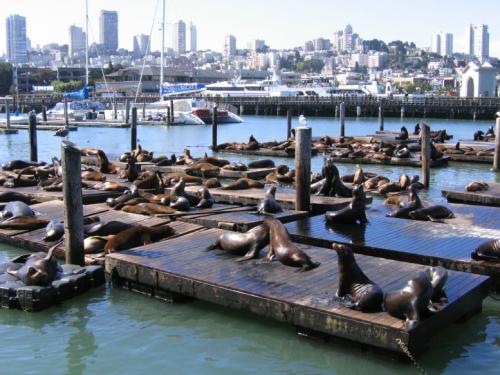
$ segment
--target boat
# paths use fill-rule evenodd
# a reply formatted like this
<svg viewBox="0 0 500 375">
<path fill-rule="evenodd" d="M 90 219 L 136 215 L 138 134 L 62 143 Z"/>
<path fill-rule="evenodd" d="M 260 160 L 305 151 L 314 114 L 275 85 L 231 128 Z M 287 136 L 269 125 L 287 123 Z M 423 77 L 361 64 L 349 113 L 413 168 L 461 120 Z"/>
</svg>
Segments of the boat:
<svg viewBox="0 0 500 375">
<path fill-rule="evenodd" d="M 83 100 L 76 100 L 67 102 L 68 117 L 75 120 L 92 119 L 104 119 L 107 111 L 105 106 L 101 102 L 92 100 L 85 99 Z M 64 108 L 66 104 L 63 102 L 57 102 L 55 106 L 46 111 L 47 119 L 64 119 L 65 112 Z M 38 120 L 42 120 L 42 115 L 41 113 L 37 115 Z"/>
<path fill-rule="evenodd" d="M 10 115 L 10 124 L 13 125 L 23 125 L 28 124 L 29 118 L 29 114 L 14 112 L 13 111 Z M 5 114 L 2 114 L 3 117 L 0 120 L 0 124 L 6 124 L 7 122 Z"/>
</svg>

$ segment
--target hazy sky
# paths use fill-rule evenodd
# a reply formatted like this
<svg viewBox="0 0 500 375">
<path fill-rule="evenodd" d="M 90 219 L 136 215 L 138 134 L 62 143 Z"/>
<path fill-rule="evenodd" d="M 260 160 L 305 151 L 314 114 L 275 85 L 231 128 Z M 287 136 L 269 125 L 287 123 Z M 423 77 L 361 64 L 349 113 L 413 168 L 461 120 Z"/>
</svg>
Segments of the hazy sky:
<svg viewBox="0 0 500 375">
<path fill-rule="evenodd" d="M 198 28 L 198 48 L 222 51 L 224 36 L 230 33 L 236 35 L 238 48 L 244 48 L 250 39 L 265 39 L 267 44 L 275 49 L 303 45 L 305 41 L 319 37 L 331 38 L 334 31 L 342 29 L 348 22 L 363 39 L 379 38 L 387 42 L 393 40 L 413 41 L 419 46 L 429 46 L 433 32 L 444 31 L 454 33 L 454 51 L 463 52 L 465 24 L 488 24 L 490 33 L 490 56 L 500 56 L 500 28 L 497 23 L 500 12 L 500 0 L 423 0 L 417 1 L 395 0 L 300 0 L 166 0 L 167 24 L 180 19 L 193 22 Z M 56 42 L 61 44 L 68 43 L 68 25 L 84 26 L 85 0 L 0 0 L 1 15 L 18 14 L 27 17 L 27 32 L 33 46 Z M 119 14 L 119 46 L 132 49 L 132 36 L 140 33 L 149 34 L 157 5 L 156 22 L 152 36 L 152 46 L 155 51 L 160 48 L 160 35 L 158 29 L 162 0 L 88 0 L 90 25 L 89 42 L 97 41 L 99 37 L 98 13 L 101 9 L 117 10 Z M 0 51 L 5 51 L 5 26 L 0 26 Z M 167 46 L 170 45 L 170 36 L 166 35 Z"/>
</svg>

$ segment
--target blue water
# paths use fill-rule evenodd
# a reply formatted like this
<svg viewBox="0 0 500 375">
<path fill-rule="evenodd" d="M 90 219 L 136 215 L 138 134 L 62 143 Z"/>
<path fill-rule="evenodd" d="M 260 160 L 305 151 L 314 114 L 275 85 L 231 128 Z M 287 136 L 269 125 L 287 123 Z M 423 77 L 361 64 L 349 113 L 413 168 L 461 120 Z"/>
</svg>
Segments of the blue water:
<svg viewBox="0 0 500 375">
<path fill-rule="evenodd" d="M 290 326 L 256 316 L 197 301 L 183 304 L 168 304 L 107 286 L 40 313 L 0 310 L 0 335 L 3 344 L 0 352 L 1 374 L 157 374 L 383 374 L 415 374 L 416 370 L 410 365 L 387 356 L 364 352 L 359 347 L 338 343 L 327 344 L 299 337 Z M 488 297 L 483 304 L 483 312 L 469 320 L 449 327 L 432 340 L 429 351 L 418 360 L 430 374 L 498 374 L 500 358 L 500 303 Z M 158 153 L 182 152 L 185 145 L 190 145 L 193 156 L 203 155 L 210 143 L 211 130 L 210 126 L 168 127 L 138 126 L 138 136 L 143 147 Z M 219 142 L 244 141 L 253 133 L 259 141 L 284 139 L 286 130 L 285 118 L 245 116 L 245 123 L 236 125 L 219 125 Z M 500 175 L 490 171 L 488 166 L 462 163 L 432 170 L 432 187 L 424 196 L 428 200 L 441 201 L 440 188 L 447 186 L 462 186 L 472 179 L 500 182 Z M 81 128 L 68 137 L 82 147 L 89 146 L 103 148 L 109 155 L 116 156 L 129 147 L 129 129 Z M 16 158 L 25 159 L 29 156 L 27 131 L 12 135 L 0 135 L 0 162 Z M 457 138 L 471 138 L 474 131 L 480 128 L 485 130 L 492 122 L 438 120 L 428 119 L 433 129 L 445 128 Z M 60 154 L 60 139 L 47 132 L 38 131 L 39 157 L 43 161 Z M 362 135 L 375 132 L 379 126 L 376 119 L 348 119 L 346 133 Z M 325 118 L 309 118 L 315 136 L 338 134 L 338 121 Z M 401 173 L 418 174 L 419 168 L 366 166 L 365 170 L 381 173 L 395 179 Z M 0 243 L 0 261 L 21 253 L 19 249 Z M 386 129 L 399 130 L 400 120 L 386 119 Z M 313 171 L 321 169 L 322 157 L 318 156 L 312 160 Z M 341 173 L 353 173 L 354 165 L 338 165 Z M 229 159 L 247 161 L 248 158 L 226 154 Z M 411 130 L 417 119 L 407 119 L 407 125 Z M 284 159 L 280 161 L 292 166 L 294 160 Z"/>
</svg>

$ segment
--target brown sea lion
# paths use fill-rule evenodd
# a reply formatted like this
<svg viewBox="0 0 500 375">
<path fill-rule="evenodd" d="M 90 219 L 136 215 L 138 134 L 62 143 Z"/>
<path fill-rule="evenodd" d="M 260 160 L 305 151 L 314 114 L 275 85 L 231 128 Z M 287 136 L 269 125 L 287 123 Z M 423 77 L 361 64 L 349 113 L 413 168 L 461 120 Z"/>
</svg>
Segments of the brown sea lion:
<svg viewBox="0 0 500 375">
<path fill-rule="evenodd" d="M 349 206 L 336 211 L 327 211 L 325 214 L 325 218 L 328 223 L 349 224 L 353 224 L 357 223 L 364 224 L 368 222 L 366 215 L 366 196 L 362 185 L 356 185 L 353 189 L 352 195 L 352 199 Z"/>
<path fill-rule="evenodd" d="M 222 186 L 220 182 L 217 178 L 212 178 L 208 179 L 202 184 L 206 187 L 210 189 L 211 188 L 217 188 Z"/>
<path fill-rule="evenodd" d="M 0 223 L 0 229 L 23 230 L 34 230 L 44 228 L 48 225 L 49 221 L 42 219 L 37 219 L 31 216 L 18 216 L 11 219 L 6 220 Z"/>
<path fill-rule="evenodd" d="M 133 224 L 117 221 L 110 221 L 108 222 L 99 222 L 92 224 L 87 227 L 85 231 L 87 235 L 96 236 L 105 236 L 117 234 L 127 229 L 132 228 Z"/>
<path fill-rule="evenodd" d="M 206 248 L 206 251 L 217 249 L 222 250 L 230 254 L 239 255 L 244 256 L 237 261 L 243 261 L 258 258 L 260 250 L 269 244 L 269 228 L 265 223 L 251 229 L 244 233 L 225 231 L 219 236 L 213 244 Z"/>
<path fill-rule="evenodd" d="M 82 180 L 93 181 L 102 182 L 106 181 L 106 177 L 103 173 L 92 170 L 86 170 L 88 171 L 83 171 L 81 174 L 81 178 Z"/>
<path fill-rule="evenodd" d="M 239 161 L 237 161 L 237 162 L 225 165 L 226 166 L 222 167 L 223 170 L 238 171 L 247 171 L 248 169 L 248 167 L 243 163 Z"/>
<path fill-rule="evenodd" d="M 359 185 L 363 183 L 366 179 L 362 168 L 359 164 L 356 164 L 356 170 L 354 175 L 353 184 Z"/>
<path fill-rule="evenodd" d="M 199 176 L 204 178 L 207 177 L 211 177 L 218 176 L 220 172 L 220 168 L 209 163 L 203 162 L 198 162 L 191 164 L 185 171 L 186 174 L 194 176 Z"/>
<path fill-rule="evenodd" d="M 127 161 L 127 165 L 125 170 L 120 173 L 119 177 L 123 179 L 127 179 L 130 182 L 134 182 L 139 176 L 139 169 L 136 164 L 136 160 L 131 156 L 128 156 L 126 160 Z"/>
<path fill-rule="evenodd" d="M 183 179 L 180 179 L 179 181 L 171 190 L 168 197 L 166 197 L 161 200 L 161 204 L 168 205 L 172 202 L 176 201 L 178 197 L 182 197 L 186 198 L 189 202 L 190 206 L 196 206 L 200 200 L 197 196 L 190 194 L 185 191 L 185 183 Z"/>
<path fill-rule="evenodd" d="M 417 193 L 417 186 L 412 184 L 407 189 L 409 193 L 408 202 L 397 210 L 393 212 L 385 215 L 389 217 L 400 218 L 404 218 L 408 219 L 411 212 L 420 209 L 424 207 Z"/>
<path fill-rule="evenodd" d="M 125 250 L 144 245 L 150 244 L 171 236 L 175 234 L 175 230 L 169 226 L 167 224 L 155 227 L 135 226 L 110 237 L 104 247 L 104 252 L 109 253 Z"/>
<path fill-rule="evenodd" d="M 500 239 L 496 239 L 488 241 L 482 244 L 474 250 L 471 254 L 471 258 L 475 260 L 496 261 L 496 262 L 500 261 Z"/>
<path fill-rule="evenodd" d="M 226 185 L 220 188 L 222 190 L 244 190 L 252 188 L 263 188 L 264 186 L 265 185 L 260 182 L 249 178 L 241 178 L 228 185 Z"/>
<path fill-rule="evenodd" d="M 92 254 L 99 253 L 104 251 L 104 247 L 108 241 L 111 236 L 92 236 L 84 239 L 84 250 L 85 254 Z"/>
<path fill-rule="evenodd" d="M 217 167 L 223 167 L 230 164 L 229 160 L 219 159 L 215 157 L 209 157 L 206 152 L 201 160 L 200 158 L 200 162 L 207 163 Z"/>
<path fill-rule="evenodd" d="M 132 206 L 125 205 L 121 210 L 128 213 L 133 213 L 145 215 L 166 214 L 173 214 L 177 211 L 163 204 L 147 203 L 140 203 L 136 205 L 130 205 Z"/>
<path fill-rule="evenodd" d="M 139 196 L 126 201 L 126 202 L 117 204 L 112 208 L 115 210 L 121 210 L 125 205 L 130 206 L 136 205 L 142 203 L 150 203 L 150 201 L 143 197 Z"/>
<path fill-rule="evenodd" d="M 290 239 L 289 233 L 284 226 L 279 220 L 269 218 L 264 220 L 264 224 L 268 226 L 269 230 L 269 250 L 266 257 L 270 262 L 275 256 L 279 262 L 285 265 L 293 267 L 300 267 L 302 271 L 312 270 L 321 264 L 317 262 L 312 262 L 309 256 L 295 245 Z"/>
<path fill-rule="evenodd" d="M 352 249 L 345 245 L 335 244 L 331 247 L 337 251 L 338 258 L 339 286 L 335 296 L 341 299 L 341 304 L 349 308 L 366 312 L 373 312 L 382 310 L 383 292 L 380 287 L 369 279 L 364 273 L 358 265 L 355 259 Z"/>
<path fill-rule="evenodd" d="M 13 160 L 8 162 L 1 165 L 2 169 L 5 171 L 12 171 L 14 170 L 26 168 L 32 166 L 41 166 L 46 164 L 44 163 L 32 162 L 28 161 L 18 160 Z"/>
<path fill-rule="evenodd" d="M 489 189 L 489 185 L 485 182 L 470 182 L 466 187 L 466 191 L 470 192 L 485 191 Z"/>
<path fill-rule="evenodd" d="M 54 258 L 54 252 L 59 243 L 50 248 L 47 254 L 42 252 L 31 254 L 26 260 L 23 266 L 16 270 L 7 270 L 7 273 L 19 279 L 26 285 L 48 286 L 56 278 L 59 268 L 57 261 Z"/>
<path fill-rule="evenodd" d="M 2 191 L 4 192 L 0 192 L 0 202 L 5 202 L 5 203 L 13 201 L 20 201 L 24 203 L 29 205 L 35 203 L 36 201 L 34 198 L 26 194 L 17 192 L 15 191 Z"/>
<path fill-rule="evenodd" d="M 401 187 L 399 183 L 400 182 L 389 182 L 383 184 L 377 188 L 377 192 L 384 195 L 389 193 L 402 191 L 401 190 Z"/>
<path fill-rule="evenodd" d="M 369 190 L 377 188 L 379 182 L 382 181 L 389 182 L 391 181 L 387 178 L 383 176 L 376 176 L 371 178 L 370 178 L 364 182 L 364 188 L 367 190 Z"/>
<path fill-rule="evenodd" d="M 267 191 L 265 196 L 259 203 L 257 207 L 257 214 L 272 214 L 282 212 L 282 208 L 275 198 L 276 186 L 272 185 Z"/>
<path fill-rule="evenodd" d="M 182 178 L 186 183 L 190 183 L 201 184 L 203 180 L 199 177 L 191 176 L 185 173 L 179 172 L 171 172 L 173 173 L 169 173 L 165 174 L 165 179 L 169 179 L 173 181 L 173 182 L 177 182 Z"/>
<path fill-rule="evenodd" d="M 95 185 L 94 184 L 94 189 L 102 191 L 125 192 L 123 191 L 129 190 L 129 187 L 120 184 L 116 182 L 110 181 L 106 181 L 108 182 L 99 183 Z"/>
<path fill-rule="evenodd" d="M 160 172 L 156 172 L 147 174 L 143 179 L 137 179 L 132 183 L 139 189 L 148 189 L 159 190 L 164 188 L 164 183 Z"/>
<path fill-rule="evenodd" d="M 248 163 L 248 167 L 249 169 L 266 168 L 275 168 L 275 164 L 273 160 L 269 159 L 262 159 L 264 160 L 259 160 L 253 161 Z"/>
</svg>

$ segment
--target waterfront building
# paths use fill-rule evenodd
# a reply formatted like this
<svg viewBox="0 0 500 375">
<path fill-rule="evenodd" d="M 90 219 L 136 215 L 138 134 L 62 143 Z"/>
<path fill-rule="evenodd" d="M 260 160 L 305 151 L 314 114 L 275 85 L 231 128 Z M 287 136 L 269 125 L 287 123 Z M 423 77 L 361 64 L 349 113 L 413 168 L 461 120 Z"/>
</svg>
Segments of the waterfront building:
<svg viewBox="0 0 500 375">
<path fill-rule="evenodd" d="M 69 27 L 69 55 L 72 56 L 76 54 L 85 50 L 86 42 L 86 34 L 81 27 L 73 25 Z"/>
<path fill-rule="evenodd" d="M 10 15 L 6 20 L 6 35 L 7 57 L 7 61 L 13 64 L 22 64 L 28 61 L 27 49 L 26 24 L 26 18 L 19 15 Z"/>
<path fill-rule="evenodd" d="M 224 54 L 227 59 L 231 56 L 235 56 L 237 51 L 236 46 L 236 37 L 233 35 L 228 35 L 225 37 L 224 50 Z"/>
<path fill-rule="evenodd" d="M 489 57 L 489 34 L 487 25 L 468 25 L 465 29 L 465 43 L 466 47 L 465 52 L 466 54 L 474 56 L 481 60 L 483 60 Z"/>
<path fill-rule="evenodd" d="M 184 54 L 186 51 L 186 24 L 181 20 L 180 20 L 172 25 L 172 45 L 173 49 L 176 54 Z"/>
<path fill-rule="evenodd" d="M 133 37 L 133 53 L 134 57 L 143 57 L 150 54 L 150 35 L 140 34 Z"/>
<path fill-rule="evenodd" d="M 193 52 L 197 52 L 197 30 L 196 26 L 192 23 L 190 23 L 190 29 L 189 27 L 190 33 L 190 51 Z"/>
<path fill-rule="evenodd" d="M 461 75 L 461 80 L 460 97 L 495 97 L 496 93 L 496 70 L 488 61 L 481 64 L 478 64 L 474 62 L 470 62 L 463 71 Z"/>
<path fill-rule="evenodd" d="M 116 11 L 112 11 L 102 10 L 100 13 L 100 43 L 104 46 L 105 50 L 109 52 L 115 52 L 118 48 L 118 14 Z"/>
</svg>

